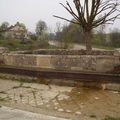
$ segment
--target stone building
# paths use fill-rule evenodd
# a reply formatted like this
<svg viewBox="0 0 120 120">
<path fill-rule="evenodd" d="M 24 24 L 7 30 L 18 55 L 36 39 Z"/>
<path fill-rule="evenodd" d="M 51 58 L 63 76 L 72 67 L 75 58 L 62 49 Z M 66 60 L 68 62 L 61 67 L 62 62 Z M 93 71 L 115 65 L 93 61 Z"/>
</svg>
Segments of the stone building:
<svg viewBox="0 0 120 120">
<path fill-rule="evenodd" d="M 18 22 L 13 26 L 10 26 L 3 34 L 4 37 L 7 38 L 20 39 L 24 40 L 22 39 L 27 38 L 27 31 L 26 27 L 22 24 Z"/>
</svg>

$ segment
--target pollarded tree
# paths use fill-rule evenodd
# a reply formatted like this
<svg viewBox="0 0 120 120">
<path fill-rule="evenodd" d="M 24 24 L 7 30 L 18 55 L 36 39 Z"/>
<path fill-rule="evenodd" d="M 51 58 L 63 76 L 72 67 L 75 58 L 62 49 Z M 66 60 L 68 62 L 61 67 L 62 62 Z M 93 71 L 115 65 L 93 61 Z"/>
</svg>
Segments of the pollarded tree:
<svg viewBox="0 0 120 120">
<path fill-rule="evenodd" d="M 66 6 L 61 3 L 60 4 L 73 16 L 74 20 L 74 21 L 69 20 L 65 18 L 58 16 L 53 16 L 64 20 L 65 20 L 72 23 L 77 24 L 81 27 L 82 27 L 84 34 L 85 34 L 86 48 L 88 51 L 93 49 L 92 48 L 91 39 L 92 39 L 91 36 L 92 29 L 93 29 L 101 25 L 106 24 L 113 24 L 116 19 L 120 16 L 120 10 L 119 12 L 118 8 L 120 5 L 120 0 L 73 0 L 75 7 L 75 8 L 77 12 L 75 12 L 69 3 L 70 2 L 66 2 Z"/>
</svg>

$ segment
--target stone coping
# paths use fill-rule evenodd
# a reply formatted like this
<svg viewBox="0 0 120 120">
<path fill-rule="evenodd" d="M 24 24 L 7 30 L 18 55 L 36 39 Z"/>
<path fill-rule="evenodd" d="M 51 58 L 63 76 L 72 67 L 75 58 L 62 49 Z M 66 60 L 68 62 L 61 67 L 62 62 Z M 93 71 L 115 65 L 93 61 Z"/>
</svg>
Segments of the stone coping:
<svg viewBox="0 0 120 120">
<path fill-rule="evenodd" d="M 13 53 L 22 54 L 35 54 L 39 55 L 37 54 L 44 55 L 110 55 L 119 54 L 120 55 L 119 51 L 115 51 L 111 50 L 107 51 L 109 50 L 97 50 L 89 51 L 81 49 L 81 50 L 66 49 L 49 49 L 51 50 L 47 49 L 39 49 L 41 50 L 27 51 L 18 51 Z"/>
</svg>

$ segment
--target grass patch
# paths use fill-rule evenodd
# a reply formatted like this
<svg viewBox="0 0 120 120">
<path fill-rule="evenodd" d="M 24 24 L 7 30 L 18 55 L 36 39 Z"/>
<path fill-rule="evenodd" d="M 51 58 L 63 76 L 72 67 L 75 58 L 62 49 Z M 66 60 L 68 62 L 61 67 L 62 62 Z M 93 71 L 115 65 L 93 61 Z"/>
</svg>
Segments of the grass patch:
<svg viewBox="0 0 120 120">
<path fill-rule="evenodd" d="M 22 41 L 15 39 L 10 40 L 12 39 L 3 39 L 5 40 L 0 40 L 0 46 L 10 48 L 8 49 L 12 51 L 19 50 L 27 50 L 31 48 L 31 43 L 24 44 L 20 42 Z"/>
<path fill-rule="evenodd" d="M 114 50 L 115 48 L 111 46 L 107 46 L 97 45 L 93 45 L 94 48 L 102 49 L 109 50 Z"/>
<path fill-rule="evenodd" d="M 43 44 L 38 42 L 40 41 L 36 41 L 30 40 L 28 42 L 24 43 L 20 40 L 18 39 L 4 39 L 0 38 L 0 47 L 5 47 L 9 49 L 10 51 L 23 50 L 33 50 L 41 48 L 48 49 L 55 49 L 59 48 L 54 45 L 49 45 L 46 41 L 45 45 L 46 44 L 45 46 L 37 46 L 33 44 L 38 44 L 36 45 L 41 44 L 39 45 Z"/>
<path fill-rule="evenodd" d="M 49 44 L 48 49 L 58 49 L 60 48 L 54 45 L 50 45 Z"/>
</svg>

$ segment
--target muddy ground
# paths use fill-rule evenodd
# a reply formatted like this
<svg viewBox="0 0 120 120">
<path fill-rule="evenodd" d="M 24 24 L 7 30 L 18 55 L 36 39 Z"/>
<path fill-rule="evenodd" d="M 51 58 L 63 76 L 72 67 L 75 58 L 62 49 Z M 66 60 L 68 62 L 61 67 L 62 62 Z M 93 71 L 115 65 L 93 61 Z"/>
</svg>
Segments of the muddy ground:
<svg viewBox="0 0 120 120">
<path fill-rule="evenodd" d="M 120 118 L 120 93 L 116 91 L 106 91 L 98 89 L 86 88 L 79 87 L 81 88 L 63 86 L 49 85 L 40 84 L 36 83 L 28 83 L 15 81 L 3 79 L 0 79 L 0 106 L 6 106 L 23 110 L 30 111 L 36 113 L 40 113 L 42 114 L 54 116 L 67 118 L 73 120 L 102 120 L 107 116 L 116 117 Z"/>
</svg>

